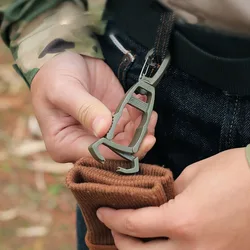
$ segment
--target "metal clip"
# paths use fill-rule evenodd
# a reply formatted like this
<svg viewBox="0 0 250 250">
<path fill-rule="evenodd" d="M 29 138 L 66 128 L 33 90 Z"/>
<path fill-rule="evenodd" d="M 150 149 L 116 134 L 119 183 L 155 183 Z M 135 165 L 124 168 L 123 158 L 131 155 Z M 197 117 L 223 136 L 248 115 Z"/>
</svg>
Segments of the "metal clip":
<svg viewBox="0 0 250 250">
<path fill-rule="evenodd" d="M 125 95 L 118 106 L 113 116 L 113 122 L 109 131 L 104 137 L 95 142 L 89 146 L 89 150 L 94 159 L 102 163 L 105 161 L 104 157 L 99 153 L 98 147 L 102 144 L 106 146 L 118 155 L 127 160 L 131 161 L 131 168 L 127 169 L 123 168 L 118 168 L 117 171 L 121 173 L 128 174 L 134 174 L 139 172 L 139 158 L 133 155 L 138 152 L 140 146 L 144 138 L 147 133 L 148 126 L 153 109 L 154 105 L 155 97 L 155 88 L 160 81 L 164 75 L 169 64 L 170 60 L 170 55 L 167 55 L 161 64 L 162 65 L 157 65 L 154 61 L 154 50 L 150 50 L 146 56 L 146 59 L 137 83 L 130 88 Z M 141 122 L 137 129 L 131 142 L 128 146 L 124 146 L 116 143 L 113 141 L 115 129 L 118 122 L 122 115 L 123 110 L 127 104 L 128 104 L 139 110 L 143 112 Z M 147 100 L 145 102 L 133 96 L 136 92 L 147 96 Z M 148 77 L 149 73 L 153 72 L 156 71 L 153 77 Z"/>
</svg>

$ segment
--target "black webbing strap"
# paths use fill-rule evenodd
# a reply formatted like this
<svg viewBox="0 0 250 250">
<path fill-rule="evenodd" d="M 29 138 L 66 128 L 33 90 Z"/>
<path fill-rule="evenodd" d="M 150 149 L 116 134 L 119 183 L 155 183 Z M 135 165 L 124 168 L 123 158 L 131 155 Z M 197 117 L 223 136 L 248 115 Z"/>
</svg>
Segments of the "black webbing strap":
<svg viewBox="0 0 250 250">
<path fill-rule="evenodd" d="M 171 56 L 172 65 L 195 77 L 203 82 L 232 94 L 243 96 L 250 96 L 250 53 L 236 53 L 243 47 L 250 51 L 250 39 L 219 35 L 199 29 L 192 25 L 183 25 L 176 23 L 170 39 L 169 48 Z M 157 35 L 157 31 L 159 28 L 159 20 L 164 10 L 161 6 L 157 6 L 152 7 L 153 0 L 109 0 L 108 8 L 113 21 L 118 29 L 149 50 L 154 46 Z M 210 53 L 209 48 L 201 48 L 198 44 L 185 35 L 190 33 L 195 40 L 207 40 L 209 45 L 213 47 L 221 47 L 222 44 L 229 45 L 234 53 L 240 55 L 232 57 L 228 52 L 228 56 L 221 56 L 217 54 Z M 162 38 L 159 38 L 159 44 L 161 45 Z M 167 22 L 162 22 L 166 25 Z M 162 48 L 161 51 L 158 55 L 162 53 Z"/>
<path fill-rule="evenodd" d="M 155 55 L 155 59 L 157 63 L 161 63 L 162 59 L 166 57 L 167 53 L 169 53 L 168 48 L 171 35 L 173 28 L 175 17 L 174 13 L 172 12 L 165 12 L 161 14 L 160 19 L 160 23 L 157 30 L 156 37 L 154 45 Z"/>
</svg>

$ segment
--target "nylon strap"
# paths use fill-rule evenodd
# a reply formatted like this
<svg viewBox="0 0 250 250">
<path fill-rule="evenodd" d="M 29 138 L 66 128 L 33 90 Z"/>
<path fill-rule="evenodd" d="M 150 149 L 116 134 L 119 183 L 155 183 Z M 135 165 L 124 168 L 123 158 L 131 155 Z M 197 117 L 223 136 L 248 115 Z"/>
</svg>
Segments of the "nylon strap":
<svg viewBox="0 0 250 250">
<path fill-rule="evenodd" d="M 161 14 L 160 19 L 160 23 L 158 27 L 155 41 L 154 45 L 155 55 L 155 60 L 157 63 L 161 63 L 164 58 L 166 57 L 167 53 L 169 53 L 168 48 L 170 39 L 174 24 L 175 18 L 175 16 L 173 12 L 171 11 L 169 12 L 165 12 Z"/>
</svg>

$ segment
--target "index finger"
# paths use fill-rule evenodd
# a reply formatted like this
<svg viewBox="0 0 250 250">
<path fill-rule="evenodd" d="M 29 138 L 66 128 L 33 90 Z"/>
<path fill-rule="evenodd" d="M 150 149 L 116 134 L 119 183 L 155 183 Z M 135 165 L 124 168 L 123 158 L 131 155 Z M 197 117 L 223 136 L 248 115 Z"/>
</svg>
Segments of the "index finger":
<svg viewBox="0 0 250 250">
<path fill-rule="evenodd" d="M 171 235 L 169 228 L 171 227 L 170 221 L 168 221 L 171 217 L 165 212 L 167 212 L 163 205 L 159 207 L 150 207 L 133 210 L 127 209 L 129 210 L 116 210 L 108 208 L 101 208 L 97 211 L 97 215 L 100 220 L 110 229 L 117 232 L 134 237 L 145 238 L 166 237 L 170 237 Z"/>
</svg>

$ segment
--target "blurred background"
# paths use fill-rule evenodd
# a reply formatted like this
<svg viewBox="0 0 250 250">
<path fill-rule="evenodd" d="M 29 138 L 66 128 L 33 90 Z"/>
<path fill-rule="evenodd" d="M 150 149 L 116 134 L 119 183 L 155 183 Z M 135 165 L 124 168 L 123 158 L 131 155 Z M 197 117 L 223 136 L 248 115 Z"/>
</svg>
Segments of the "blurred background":
<svg viewBox="0 0 250 250">
<path fill-rule="evenodd" d="M 46 151 L 44 143 L 41 137 L 40 131 L 32 111 L 31 100 L 29 90 L 25 83 L 15 72 L 12 68 L 12 58 L 8 50 L 0 40 L 0 155 L 0 250 L 67 250 L 72 250 L 76 249 L 75 238 L 75 212 L 76 202 L 69 190 L 64 186 L 66 172 L 73 166 L 70 164 L 58 164 L 52 161 Z"/>
</svg>

